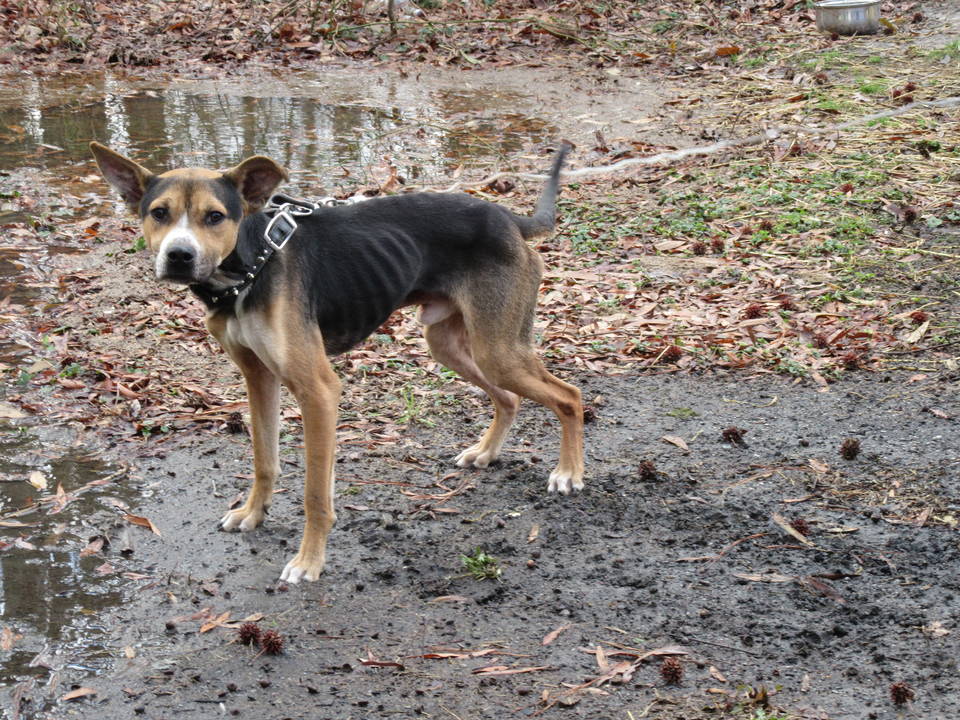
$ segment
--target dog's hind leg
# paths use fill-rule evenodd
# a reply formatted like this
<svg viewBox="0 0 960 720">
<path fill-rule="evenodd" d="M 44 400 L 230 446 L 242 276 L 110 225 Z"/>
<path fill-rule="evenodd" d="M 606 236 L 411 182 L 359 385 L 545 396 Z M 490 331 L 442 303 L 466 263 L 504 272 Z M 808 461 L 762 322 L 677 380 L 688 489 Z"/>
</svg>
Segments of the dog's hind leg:
<svg viewBox="0 0 960 720">
<path fill-rule="evenodd" d="M 251 417 L 255 475 L 251 491 L 243 505 L 227 512 L 220 522 L 220 527 L 225 530 L 250 531 L 261 523 L 272 501 L 274 483 L 279 473 L 278 444 L 279 422 L 279 382 L 275 374 L 263 364 L 252 351 L 241 347 L 231 347 L 229 353 L 241 370 L 246 382 Z"/>
<path fill-rule="evenodd" d="M 548 372 L 535 354 L 532 343 L 533 320 L 542 267 L 538 254 L 523 245 L 524 254 L 508 274 L 488 273 L 475 277 L 471 285 L 465 287 L 459 298 L 471 354 L 482 375 L 493 385 L 539 403 L 552 410 L 560 421 L 562 430 L 559 462 L 549 477 L 548 489 L 566 494 L 575 489 L 582 489 L 584 471 L 582 399 L 579 389 L 558 379 Z"/>
<path fill-rule="evenodd" d="M 459 454 L 456 459 L 456 464 L 462 467 L 472 465 L 482 469 L 498 458 L 506 436 L 516 416 L 520 401 L 517 395 L 491 383 L 477 365 L 471 354 L 463 317 L 458 311 L 442 320 L 426 326 L 424 333 L 432 355 L 440 363 L 459 374 L 463 379 L 483 389 L 495 405 L 493 422 L 477 443 Z"/>
</svg>

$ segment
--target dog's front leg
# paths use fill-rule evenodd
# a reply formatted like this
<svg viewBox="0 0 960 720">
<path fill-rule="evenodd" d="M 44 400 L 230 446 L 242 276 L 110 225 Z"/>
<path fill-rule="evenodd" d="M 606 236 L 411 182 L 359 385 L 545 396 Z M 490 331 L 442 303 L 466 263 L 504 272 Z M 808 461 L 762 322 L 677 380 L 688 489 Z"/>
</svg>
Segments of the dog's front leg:
<svg viewBox="0 0 960 720">
<path fill-rule="evenodd" d="M 306 467 L 304 498 L 305 516 L 304 533 L 298 553 L 284 568 L 280 579 L 295 584 L 302 580 L 317 580 L 324 568 L 327 537 L 336 519 L 333 502 L 334 463 L 337 411 L 340 394 L 340 382 L 320 346 L 312 353 L 304 353 L 313 356 L 291 364 L 296 370 L 296 376 L 283 379 L 298 401 L 303 419 Z"/>
<path fill-rule="evenodd" d="M 229 350 L 231 356 L 242 371 L 246 384 L 251 416 L 255 479 L 246 501 L 242 506 L 227 512 L 220 522 L 221 529 L 247 531 L 260 525 L 272 501 L 274 483 L 279 473 L 278 437 L 279 433 L 279 379 L 249 349 L 236 347 Z"/>
</svg>

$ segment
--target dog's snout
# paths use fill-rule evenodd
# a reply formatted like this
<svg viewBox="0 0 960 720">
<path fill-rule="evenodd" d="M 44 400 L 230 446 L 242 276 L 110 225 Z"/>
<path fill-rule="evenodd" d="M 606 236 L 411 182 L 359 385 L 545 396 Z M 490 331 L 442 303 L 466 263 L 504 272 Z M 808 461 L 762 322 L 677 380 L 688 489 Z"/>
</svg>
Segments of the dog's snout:
<svg viewBox="0 0 960 720">
<path fill-rule="evenodd" d="M 191 247 L 183 245 L 176 245 L 169 248 L 166 253 L 167 261 L 171 267 L 186 268 L 192 265 L 196 258 L 196 251 Z"/>
</svg>

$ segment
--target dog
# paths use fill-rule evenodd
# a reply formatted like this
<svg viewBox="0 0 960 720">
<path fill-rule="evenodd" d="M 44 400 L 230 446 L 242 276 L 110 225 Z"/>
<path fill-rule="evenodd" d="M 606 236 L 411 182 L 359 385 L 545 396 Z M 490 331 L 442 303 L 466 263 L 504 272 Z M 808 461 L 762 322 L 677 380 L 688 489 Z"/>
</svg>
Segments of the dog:
<svg viewBox="0 0 960 720">
<path fill-rule="evenodd" d="M 456 465 L 484 468 L 497 459 L 523 396 L 554 411 L 562 428 L 559 463 L 549 476 L 547 491 L 565 493 L 583 488 L 583 413 L 580 390 L 548 373 L 532 346 L 535 307 L 543 269 L 543 259 L 524 241 L 550 233 L 554 229 L 560 170 L 570 145 L 559 148 L 533 215 L 520 217 L 503 207 L 466 194 L 413 193 L 378 198 L 330 208 L 304 202 L 272 203 L 273 193 L 289 174 L 267 156 L 253 156 L 224 172 L 198 168 L 175 169 L 158 174 L 96 142 L 90 146 L 101 173 L 140 220 L 158 280 L 188 285 L 207 307 L 206 326 L 243 373 L 249 398 L 255 477 L 245 502 L 222 517 L 221 529 L 249 531 L 261 524 L 272 499 L 274 482 L 278 475 L 279 389 L 282 383 L 292 392 L 301 409 L 305 442 L 305 526 L 299 550 L 282 571 L 281 581 L 316 580 L 324 569 L 327 538 L 336 519 L 333 500 L 335 436 L 341 384 L 328 359 L 367 339 L 396 309 L 417 304 L 429 349 L 436 360 L 486 392 L 494 406 L 494 420 L 478 442 L 456 456 Z"/>
</svg>

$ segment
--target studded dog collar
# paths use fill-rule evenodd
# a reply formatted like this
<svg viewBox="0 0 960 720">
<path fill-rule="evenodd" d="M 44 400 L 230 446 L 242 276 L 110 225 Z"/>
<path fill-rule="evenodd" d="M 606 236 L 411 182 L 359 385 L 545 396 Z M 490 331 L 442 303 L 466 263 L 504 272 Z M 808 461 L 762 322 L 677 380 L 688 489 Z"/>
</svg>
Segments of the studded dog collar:
<svg viewBox="0 0 960 720">
<path fill-rule="evenodd" d="M 323 207 L 351 204 L 357 201 L 353 199 L 343 200 L 327 197 L 314 201 L 295 198 L 282 194 L 276 194 L 271 197 L 262 211 L 270 219 L 258 240 L 260 245 L 253 252 L 253 262 L 244 262 L 236 249 L 220 264 L 219 269 L 228 276 L 241 278 L 236 284 L 214 290 L 205 284 L 191 284 L 189 289 L 210 309 L 220 309 L 232 306 L 241 293 L 252 285 L 261 271 L 275 253 L 282 250 L 295 234 L 298 228 L 297 217 L 309 216 Z"/>
</svg>

